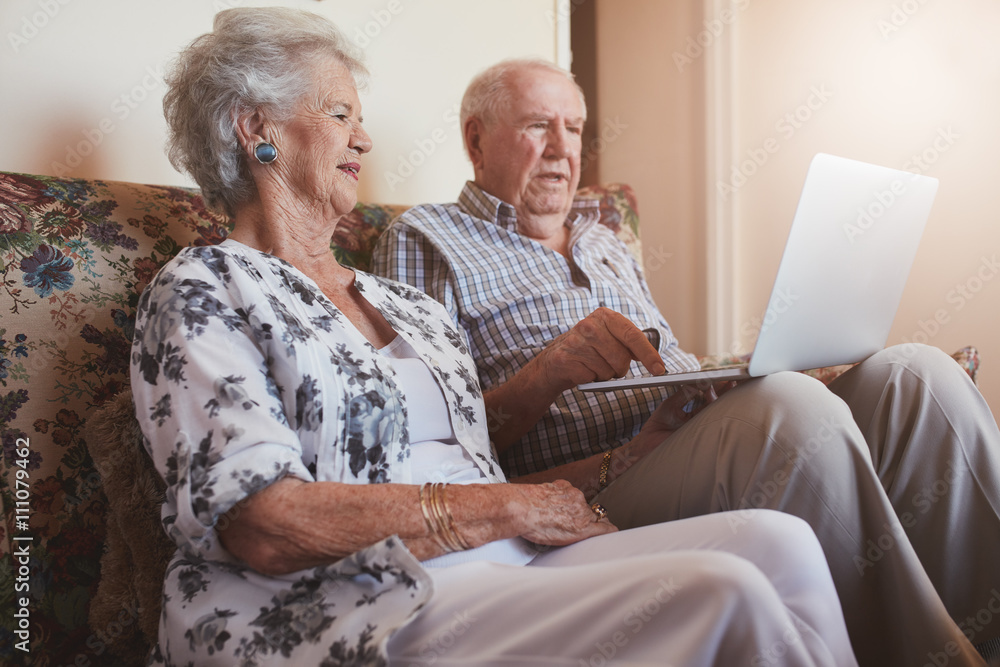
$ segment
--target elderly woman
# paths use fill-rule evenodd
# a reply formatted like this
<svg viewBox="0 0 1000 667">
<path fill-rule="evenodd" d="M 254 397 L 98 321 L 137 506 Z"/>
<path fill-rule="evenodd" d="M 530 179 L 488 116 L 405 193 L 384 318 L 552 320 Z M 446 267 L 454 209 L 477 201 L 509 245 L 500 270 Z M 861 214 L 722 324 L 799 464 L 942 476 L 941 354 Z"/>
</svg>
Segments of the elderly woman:
<svg viewBox="0 0 1000 667">
<path fill-rule="evenodd" d="M 171 665 L 373 665 L 390 663 L 474 665 L 724 664 L 855 665 L 832 581 L 817 542 L 803 522 L 781 514 L 749 511 L 731 523 L 724 514 L 620 533 L 568 483 L 508 484 L 492 455 L 476 373 L 462 339 L 439 304 L 410 288 L 338 265 L 328 248 L 335 226 L 355 205 L 363 155 L 371 149 L 355 84 L 366 72 L 335 28 L 322 18 L 292 10 L 238 9 L 219 13 L 212 31 L 185 49 L 171 75 L 164 105 L 170 128 L 170 159 L 195 177 L 209 203 L 232 216 L 233 234 L 219 246 L 186 249 L 165 266 L 141 298 L 132 357 L 132 388 L 150 453 L 168 486 L 162 524 L 179 548 L 166 573 L 160 634 L 152 662 Z M 675 406 L 668 406 L 655 429 L 669 423 Z"/>
</svg>

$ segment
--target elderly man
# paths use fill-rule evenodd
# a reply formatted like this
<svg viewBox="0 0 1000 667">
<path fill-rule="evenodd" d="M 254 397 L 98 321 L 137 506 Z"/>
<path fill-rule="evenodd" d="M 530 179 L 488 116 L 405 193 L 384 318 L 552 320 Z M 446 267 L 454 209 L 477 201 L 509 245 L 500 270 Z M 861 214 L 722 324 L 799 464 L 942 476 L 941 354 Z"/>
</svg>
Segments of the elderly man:
<svg viewBox="0 0 1000 667">
<path fill-rule="evenodd" d="M 790 512 L 809 521 L 825 549 L 860 662 L 868 665 L 983 664 L 967 639 L 989 656 L 1000 632 L 1000 433 L 987 405 L 967 376 L 944 354 L 926 346 L 896 346 L 873 356 L 827 387 L 799 373 L 781 373 L 748 382 L 730 390 L 668 394 L 663 389 L 589 395 L 574 388 L 582 382 L 640 372 L 639 362 L 652 373 L 697 368 L 697 359 L 681 350 L 627 250 L 600 224 L 594 207 L 575 203 L 585 108 L 583 94 L 567 72 L 540 61 L 506 61 L 483 72 L 470 84 L 462 104 L 462 129 L 475 176 L 453 204 L 419 206 L 403 214 L 381 238 L 374 257 L 374 271 L 418 287 L 443 303 L 466 333 L 484 389 L 494 443 L 508 472 L 522 480 L 569 479 L 605 507 L 614 524 L 625 528 L 719 511 L 762 507 Z M 684 414 L 691 396 L 708 406 Z"/>
</svg>

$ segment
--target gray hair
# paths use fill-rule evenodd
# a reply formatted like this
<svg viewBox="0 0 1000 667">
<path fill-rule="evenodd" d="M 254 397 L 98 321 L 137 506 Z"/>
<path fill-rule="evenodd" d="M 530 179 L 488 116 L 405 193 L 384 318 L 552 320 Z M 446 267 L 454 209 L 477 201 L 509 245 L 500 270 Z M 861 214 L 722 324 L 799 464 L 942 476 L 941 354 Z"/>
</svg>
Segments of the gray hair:
<svg viewBox="0 0 1000 667">
<path fill-rule="evenodd" d="M 291 110 L 310 88 L 313 61 L 332 56 L 345 66 L 360 87 L 367 80 L 368 72 L 354 48 L 337 28 L 325 18 L 300 10 L 273 7 L 229 9 L 216 14 L 212 32 L 198 37 L 178 56 L 166 78 L 168 88 L 162 104 L 169 129 L 167 154 L 174 168 L 190 174 L 200 187 L 208 206 L 233 215 L 237 206 L 251 199 L 256 193 L 244 153 L 237 139 L 236 120 L 238 116 L 262 108 L 275 120 L 288 119 Z"/>
<path fill-rule="evenodd" d="M 524 69 L 539 69 L 561 75 L 573 84 L 579 94 L 584 117 L 586 119 L 586 103 L 584 93 L 572 73 L 546 60 L 545 59 L 508 59 L 494 65 L 481 72 L 473 78 L 466 90 L 461 103 L 460 120 L 463 131 L 468 118 L 477 117 L 487 126 L 494 124 L 507 110 L 510 96 L 509 77 L 517 71 Z"/>
</svg>

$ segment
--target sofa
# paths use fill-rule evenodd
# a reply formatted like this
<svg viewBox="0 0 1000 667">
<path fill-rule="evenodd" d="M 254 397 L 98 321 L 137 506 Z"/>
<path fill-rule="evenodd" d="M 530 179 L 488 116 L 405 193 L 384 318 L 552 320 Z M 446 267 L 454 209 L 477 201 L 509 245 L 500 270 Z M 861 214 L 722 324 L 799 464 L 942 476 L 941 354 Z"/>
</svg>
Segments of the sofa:
<svg viewBox="0 0 1000 667">
<path fill-rule="evenodd" d="M 164 548 L 158 526 L 141 520 L 143 504 L 155 506 L 158 479 L 145 479 L 136 433 L 129 430 L 128 360 L 138 296 L 160 267 L 184 246 L 216 244 L 228 234 L 228 220 L 207 209 L 196 189 L 0 172 L 0 433 L 4 447 L 0 469 L 0 502 L 4 520 L 0 527 L 0 663 L 28 662 L 38 666 L 140 664 L 155 626 L 158 598 L 151 602 L 122 578 L 157 561 L 144 543 Z M 361 202 L 339 225 L 331 249 L 342 264 L 367 270 L 374 240 L 403 207 Z M 602 223 L 613 229 L 641 262 L 637 206 L 632 190 L 624 184 L 581 189 L 579 197 L 601 201 Z M 115 505 L 112 488 L 142 482 L 142 499 L 129 506 Z M 979 354 L 967 347 L 953 355 L 975 380 Z M 706 367 L 731 360 L 723 355 L 703 358 Z M 820 379 L 830 380 L 843 368 L 818 370 Z M 118 582 L 113 603 L 105 600 L 112 577 Z"/>
</svg>

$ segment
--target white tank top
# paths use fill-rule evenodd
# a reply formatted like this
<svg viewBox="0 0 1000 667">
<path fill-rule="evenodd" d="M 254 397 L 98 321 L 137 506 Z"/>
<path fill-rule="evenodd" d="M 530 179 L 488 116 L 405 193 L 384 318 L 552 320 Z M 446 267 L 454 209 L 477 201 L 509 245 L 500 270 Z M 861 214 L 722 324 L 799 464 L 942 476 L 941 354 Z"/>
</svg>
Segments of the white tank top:
<svg viewBox="0 0 1000 667">
<path fill-rule="evenodd" d="M 440 482 L 455 484 L 488 483 L 486 478 L 455 438 L 444 396 L 428 366 L 403 337 L 399 335 L 379 352 L 389 358 L 396 375 L 396 381 L 405 398 L 411 451 L 411 478 L 413 483 Z M 521 537 L 492 542 L 470 550 L 451 553 L 422 562 L 425 567 L 440 567 L 481 560 L 518 565 L 529 563 L 537 553 L 534 547 Z"/>
</svg>

